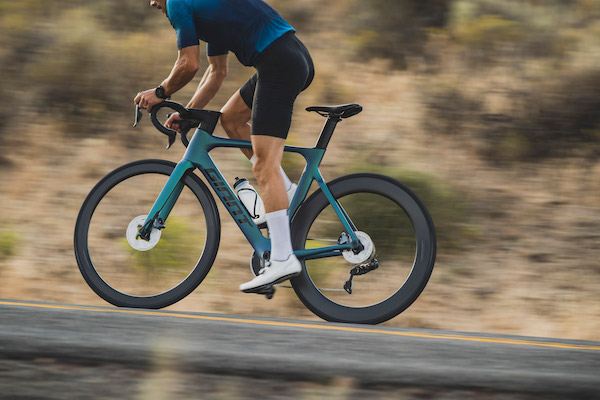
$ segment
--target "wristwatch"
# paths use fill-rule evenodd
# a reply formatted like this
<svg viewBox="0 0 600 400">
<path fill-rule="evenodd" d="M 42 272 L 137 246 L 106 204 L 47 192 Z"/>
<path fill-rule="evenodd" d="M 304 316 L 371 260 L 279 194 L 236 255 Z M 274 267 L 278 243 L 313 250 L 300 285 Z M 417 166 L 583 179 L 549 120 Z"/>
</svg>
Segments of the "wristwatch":
<svg viewBox="0 0 600 400">
<path fill-rule="evenodd" d="M 171 96 L 167 96 L 165 93 L 165 88 L 159 85 L 155 90 L 155 95 L 159 98 L 165 100 L 163 99 L 167 99 Z"/>
</svg>

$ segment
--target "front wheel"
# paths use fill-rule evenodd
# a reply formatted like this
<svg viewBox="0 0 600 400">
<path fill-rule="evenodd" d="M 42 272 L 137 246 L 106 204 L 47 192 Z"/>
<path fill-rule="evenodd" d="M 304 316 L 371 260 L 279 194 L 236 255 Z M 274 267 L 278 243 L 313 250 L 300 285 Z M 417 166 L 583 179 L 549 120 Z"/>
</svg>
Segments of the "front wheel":
<svg viewBox="0 0 600 400">
<path fill-rule="evenodd" d="M 220 223 L 215 202 L 207 187 L 193 172 L 189 171 L 182 177 L 183 189 L 162 228 L 152 228 L 149 240 L 138 239 L 137 234 L 153 204 L 175 167 L 174 163 L 161 160 L 145 160 L 132 163 L 119 168 L 110 173 L 93 188 L 82 206 L 76 224 L 74 241 L 76 258 L 81 272 L 87 283 L 100 297 L 117 306 L 147 308 L 162 308 L 177 302 L 196 288 L 210 270 L 217 252 L 220 236 Z"/>
<path fill-rule="evenodd" d="M 339 178 L 328 184 L 329 190 L 345 211 L 356 228 L 358 238 L 365 250 L 357 254 L 350 251 L 323 258 L 302 260 L 305 267 L 300 275 L 292 280 L 292 286 L 305 306 L 317 315 L 329 321 L 374 324 L 386 321 L 396 316 L 412 304 L 426 286 L 434 266 L 436 250 L 436 237 L 433 223 L 427 209 L 415 194 L 399 182 L 388 177 L 372 174 L 356 174 Z M 296 250 L 332 246 L 345 240 L 345 229 L 322 191 L 318 190 L 304 202 L 294 217 L 292 223 L 293 246 Z M 359 265 L 363 268 L 360 274 L 351 277 L 350 271 Z"/>
</svg>

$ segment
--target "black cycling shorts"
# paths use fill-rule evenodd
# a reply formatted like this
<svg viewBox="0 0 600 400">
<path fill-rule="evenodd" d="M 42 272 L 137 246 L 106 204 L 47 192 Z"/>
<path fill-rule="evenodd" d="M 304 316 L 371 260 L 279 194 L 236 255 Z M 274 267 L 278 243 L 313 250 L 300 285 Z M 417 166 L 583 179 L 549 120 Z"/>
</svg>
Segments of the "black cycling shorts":
<svg viewBox="0 0 600 400">
<path fill-rule="evenodd" d="M 314 66 L 310 55 L 304 44 L 291 32 L 278 39 L 260 54 L 255 66 L 257 71 L 240 89 L 241 98 L 252 111 L 252 134 L 286 138 L 289 132 L 292 117 L 293 105 L 298 94 L 309 86 L 314 76 Z"/>
</svg>

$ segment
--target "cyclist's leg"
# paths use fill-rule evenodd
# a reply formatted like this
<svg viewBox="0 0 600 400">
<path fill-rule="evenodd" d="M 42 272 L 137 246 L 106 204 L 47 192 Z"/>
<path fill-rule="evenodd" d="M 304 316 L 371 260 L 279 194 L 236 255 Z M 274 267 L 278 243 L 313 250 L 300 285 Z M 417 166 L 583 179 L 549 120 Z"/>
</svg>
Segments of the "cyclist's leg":
<svg viewBox="0 0 600 400">
<path fill-rule="evenodd" d="M 308 53 L 302 50 L 294 36 L 288 36 L 263 54 L 257 68 L 260 78 L 257 83 L 252 108 L 252 139 L 255 156 L 254 172 L 263 193 L 267 214 L 267 223 L 271 240 L 271 255 L 269 268 L 251 281 L 241 285 L 240 289 L 247 292 L 256 291 L 274 283 L 280 282 L 298 274 L 301 270 L 301 264 L 292 252 L 289 223 L 287 194 L 282 180 L 277 170 L 283 154 L 283 148 L 289 131 L 294 103 L 298 94 L 307 87 L 312 79 L 312 62 Z"/>
<path fill-rule="evenodd" d="M 283 179 L 279 171 L 279 168 L 283 154 L 283 150 L 285 143 L 285 139 L 277 137 L 258 135 L 252 135 L 252 141 L 254 152 L 255 161 L 253 166 L 253 170 L 264 198 L 265 206 L 267 213 L 288 208 L 288 201 Z"/>
<path fill-rule="evenodd" d="M 258 75 L 254 74 L 228 101 L 221 110 L 222 114 L 220 120 L 223 127 L 228 136 L 233 139 L 251 141 L 251 125 L 248 123 L 252 115 L 252 105 L 258 79 Z M 280 165 L 279 170 L 283 179 L 287 193 L 288 201 L 290 201 L 295 191 L 296 186 L 288 177 L 284 170 Z M 248 157 L 253 164 L 256 162 L 251 149 L 241 149 L 244 154 Z M 264 219 L 258 218 L 257 221 L 264 221 Z"/>
<path fill-rule="evenodd" d="M 251 141 L 251 127 L 249 123 L 252 113 L 251 107 L 255 89 L 257 77 L 254 75 L 232 96 L 221 110 L 222 114 L 220 120 L 223 127 L 227 135 L 232 139 Z M 251 149 L 240 149 L 250 160 L 254 152 Z"/>
<path fill-rule="evenodd" d="M 261 274 L 250 281 L 240 285 L 240 290 L 247 292 L 258 292 L 272 284 L 281 282 L 299 274 L 302 269 L 301 264 L 293 253 L 288 212 L 288 196 L 279 169 L 285 143 L 285 138 L 261 135 L 252 135 L 252 139 L 255 161 L 253 170 L 264 198 L 265 199 L 266 217 L 271 243 L 271 254 L 269 262 Z"/>
<path fill-rule="evenodd" d="M 294 103 L 298 94 L 306 88 L 312 80 L 314 73 L 312 62 L 307 50 L 293 34 L 282 38 L 262 54 L 257 66 L 258 74 L 253 95 L 252 112 L 252 138 L 256 161 L 267 165 L 255 165 L 255 173 L 271 175 L 274 162 L 280 163 L 282 157 L 284 144 L 290 129 Z M 267 212 L 274 211 L 288 207 L 279 196 L 279 184 L 275 185 L 276 190 L 269 187 L 265 196 L 276 196 L 272 199 L 266 200 L 265 205 L 272 200 L 271 206 L 266 206 Z M 248 86 L 244 85 L 241 92 L 244 101 L 248 102 L 249 98 L 244 89 Z M 261 188 L 269 183 L 266 178 L 261 180 L 257 174 Z M 260 151 L 265 154 L 259 157 L 257 145 L 263 147 Z"/>
</svg>

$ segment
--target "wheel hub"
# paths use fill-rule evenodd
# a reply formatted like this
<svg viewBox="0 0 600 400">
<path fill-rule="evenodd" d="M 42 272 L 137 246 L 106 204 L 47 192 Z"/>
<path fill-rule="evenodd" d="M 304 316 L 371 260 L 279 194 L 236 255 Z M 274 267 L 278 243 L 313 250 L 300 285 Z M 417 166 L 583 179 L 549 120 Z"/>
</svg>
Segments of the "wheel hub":
<svg viewBox="0 0 600 400">
<path fill-rule="evenodd" d="M 372 260 L 375 256 L 376 251 L 373 243 L 369 235 L 361 231 L 354 232 L 362 246 L 363 246 L 363 250 L 355 254 L 353 250 L 349 249 L 342 252 L 343 257 L 349 262 L 355 264 L 361 264 Z"/>
<path fill-rule="evenodd" d="M 134 249 L 138 251 L 146 251 L 150 250 L 155 247 L 158 243 L 160 239 L 162 232 L 161 230 L 154 227 L 152 227 L 150 234 L 150 239 L 147 241 L 138 237 L 139 230 L 144 224 L 148 216 L 146 215 L 140 215 L 132 219 L 127 228 L 126 235 L 127 240 L 130 246 Z"/>
</svg>

